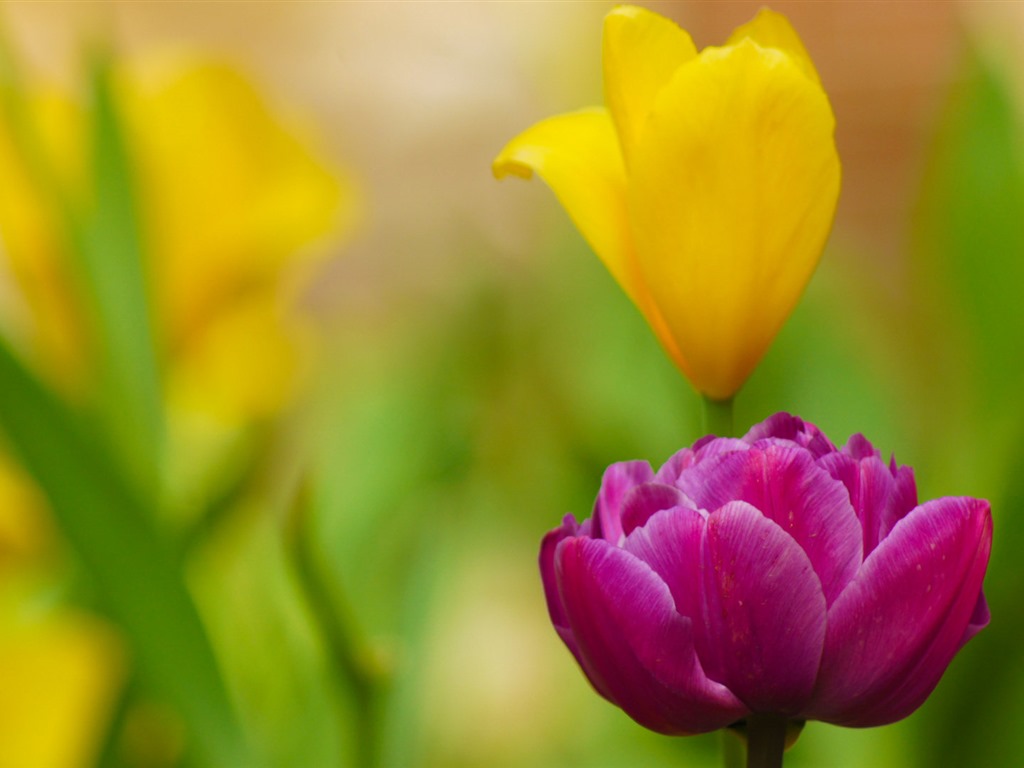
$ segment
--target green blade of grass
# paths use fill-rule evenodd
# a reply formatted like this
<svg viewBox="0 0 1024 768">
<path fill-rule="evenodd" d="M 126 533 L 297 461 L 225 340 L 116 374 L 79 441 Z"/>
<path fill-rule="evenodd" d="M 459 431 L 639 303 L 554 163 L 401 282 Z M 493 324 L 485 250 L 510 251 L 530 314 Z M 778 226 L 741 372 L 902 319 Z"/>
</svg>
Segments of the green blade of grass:
<svg viewBox="0 0 1024 768">
<path fill-rule="evenodd" d="M 154 511 L 138 495 L 101 438 L 85 429 L 83 423 L 24 367 L 4 340 L 0 339 L 0 423 L 13 449 L 48 497 L 55 518 L 96 584 L 107 607 L 127 635 L 144 681 L 177 710 L 203 763 L 216 768 L 251 768 L 256 765 L 245 743 L 196 608 L 174 558 L 156 528 Z"/>
<path fill-rule="evenodd" d="M 161 396 L 144 270 L 143 246 L 129 155 L 113 97 L 109 63 L 104 55 L 95 55 L 91 70 L 91 113 L 94 208 L 84 220 L 78 242 L 78 254 L 103 355 L 100 379 L 100 408 L 106 426 L 127 465 L 148 488 L 156 488 L 163 434 Z"/>
<path fill-rule="evenodd" d="M 14 54 L 0 28 L 0 109 L 31 179 L 53 211 L 68 261 L 65 265 L 78 280 L 87 313 L 87 331 L 95 336 L 99 358 L 96 362 L 97 405 L 119 459 L 143 488 L 155 490 L 158 486 L 163 429 L 160 385 L 144 271 L 144 252 L 129 154 L 113 95 L 108 57 L 94 54 L 90 71 L 89 135 L 82 150 L 89 153 L 91 173 L 88 211 L 73 190 L 66 189 L 40 139 L 40 127 L 34 124 L 29 98 Z"/>
</svg>

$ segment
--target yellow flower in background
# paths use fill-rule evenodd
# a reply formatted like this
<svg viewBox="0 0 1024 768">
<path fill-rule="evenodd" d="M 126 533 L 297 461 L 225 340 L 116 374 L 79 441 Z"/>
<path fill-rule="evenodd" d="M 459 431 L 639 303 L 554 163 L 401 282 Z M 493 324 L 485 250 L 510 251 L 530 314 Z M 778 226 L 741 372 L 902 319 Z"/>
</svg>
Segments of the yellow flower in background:
<svg viewBox="0 0 1024 768">
<path fill-rule="evenodd" d="M 276 112 L 247 80 L 225 63 L 196 58 L 164 56 L 116 64 L 112 89 L 130 160 L 142 229 L 148 293 L 172 445 L 170 461 L 173 493 L 188 494 L 186 465 L 230 432 L 278 413 L 294 394 L 305 338 L 297 305 L 302 284 L 325 251 L 324 240 L 350 227 L 354 204 L 350 184 L 320 159 L 293 125 Z M 39 607 L 59 597 L 61 550 L 46 506 L 31 479 L 0 453 L 0 768 L 85 768 L 93 764 L 124 678 L 124 660 L 116 637 L 106 624 L 59 606 Z M 75 258 L 63 236 L 62 198 L 78 214 L 90 211 L 90 117 L 85 107 L 65 92 L 35 88 L 25 95 L 23 112 L 0 109 L 0 322 L 52 384 L 71 397 L 87 396 L 97 352 Z M 25 153 L 17 130 L 28 132 L 35 153 Z"/>
<path fill-rule="evenodd" d="M 223 63 L 163 57 L 127 72 L 125 114 L 136 154 L 139 189 L 152 264 L 156 321 L 165 353 L 168 397 L 173 405 L 231 424 L 270 415 L 282 406 L 294 388 L 300 330 L 288 308 L 318 251 L 311 246 L 326 236 L 349 228 L 354 207 L 352 189 L 336 170 L 328 169 L 240 74 Z"/>
<path fill-rule="evenodd" d="M 163 55 L 117 65 L 116 103 L 124 124 L 142 222 L 156 340 L 172 424 L 175 416 L 197 417 L 230 428 L 272 415 L 286 403 L 294 389 L 303 331 L 292 307 L 302 280 L 323 250 L 315 245 L 349 227 L 354 209 L 352 186 L 335 170 L 328 168 L 243 76 L 224 63 L 193 57 Z M 78 390 L 88 371 L 92 342 L 83 331 L 83 312 L 69 258 L 57 236 L 59 219 L 47 192 L 33 185 L 33 171 L 17 153 L 8 126 L 0 126 L 0 232 L 24 307 L 14 324 L 21 325 L 45 371 L 66 391 Z M 30 95 L 30 125 L 61 188 L 74 204 L 86 205 L 87 121 L 81 107 L 63 95 L 42 92 Z"/>
<path fill-rule="evenodd" d="M 667 352 L 700 393 L 714 400 L 729 400 L 752 372 L 795 305 L 816 266 L 832 224 L 839 190 L 840 166 L 834 142 L 834 116 L 814 67 L 796 33 L 782 15 L 766 10 L 734 32 L 726 45 L 697 51 L 689 35 L 667 19 L 638 7 L 622 6 L 605 17 L 603 53 L 605 106 L 561 115 L 537 123 L 509 143 L 494 162 L 495 176 L 539 174 L 551 186 L 577 227 L 649 323 Z"/>
<path fill-rule="evenodd" d="M 52 525 L 44 498 L 32 481 L 12 458 L 0 453 L 0 586 L 8 580 L 12 574 L 35 570 L 49 565 L 53 554 L 53 534 Z"/>
<path fill-rule="evenodd" d="M 23 608 L 9 605 L 5 596 L 0 608 L 0 722 L 0 767 L 5 768 L 86 768 L 95 765 L 105 730 L 124 677 L 123 649 L 114 631 L 98 620 L 70 610 L 46 611 L 41 615 L 26 617 Z"/>
</svg>

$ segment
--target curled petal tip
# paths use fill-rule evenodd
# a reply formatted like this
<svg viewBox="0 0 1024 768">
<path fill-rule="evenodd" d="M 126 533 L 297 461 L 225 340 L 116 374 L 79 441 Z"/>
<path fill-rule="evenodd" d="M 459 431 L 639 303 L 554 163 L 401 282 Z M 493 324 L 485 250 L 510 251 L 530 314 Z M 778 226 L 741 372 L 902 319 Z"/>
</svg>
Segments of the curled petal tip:
<svg viewBox="0 0 1024 768">
<path fill-rule="evenodd" d="M 529 164 L 519 161 L 502 153 L 493 162 L 491 168 L 494 178 L 500 180 L 509 176 L 512 176 L 528 180 L 532 179 L 534 174 L 532 168 Z"/>
</svg>

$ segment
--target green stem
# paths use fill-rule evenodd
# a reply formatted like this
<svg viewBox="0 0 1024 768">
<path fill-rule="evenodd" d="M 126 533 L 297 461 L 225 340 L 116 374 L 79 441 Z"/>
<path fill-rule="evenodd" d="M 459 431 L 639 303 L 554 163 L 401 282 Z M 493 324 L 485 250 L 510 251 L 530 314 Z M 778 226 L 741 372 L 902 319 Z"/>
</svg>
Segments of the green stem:
<svg viewBox="0 0 1024 768">
<path fill-rule="evenodd" d="M 300 494 L 296 509 L 285 531 L 285 538 L 301 588 L 326 648 L 329 663 L 333 668 L 332 680 L 342 684 L 338 693 L 349 698 L 355 719 L 353 729 L 355 740 L 353 757 L 357 768 L 374 768 L 378 765 L 380 718 L 385 679 L 382 670 L 373 662 L 370 647 L 356 628 L 350 607 L 342 600 L 336 585 L 332 588 L 319 563 L 308 534 L 307 502 L 304 494 Z"/>
<path fill-rule="evenodd" d="M 702 403 L 703 427 L 706 434 L 713 434 L 720 437 L 733 437 L 734 422 L 733 415 L 734 398 L 730 398 L 726 400 L 714 400 L 706 396 L 702 396 Z"/>
<path fill-rule="evenodd" d="M 747 718 L 747 737 L 748 745 L 747 768 L 781 768 L 783 764 L 783 755 L 785 747 L 787 728 L 787 720 L 785 716 L 765 713 L 754 713 Z"/>
</svg>

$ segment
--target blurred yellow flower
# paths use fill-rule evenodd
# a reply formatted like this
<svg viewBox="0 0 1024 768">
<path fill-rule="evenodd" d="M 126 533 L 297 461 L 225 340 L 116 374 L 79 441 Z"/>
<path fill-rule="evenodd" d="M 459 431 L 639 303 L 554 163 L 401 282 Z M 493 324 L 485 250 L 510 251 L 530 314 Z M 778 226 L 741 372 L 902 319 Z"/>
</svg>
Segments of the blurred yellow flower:
<svg viewBox="0 0 1024 768">
<path fill-rule="evenodd" d="M 6 602 L 0 606 L 0 719 L 0 767 L 5 768 L 86 768 L 95 764 L 107 720 L 123 678 L 122 648 L 115 634 L 98 620 L 67 610 L 47 613 L 41 617 L 26 617 Z"/>
<path fill-rule="evenodd" d="M 167 389 L 171 404 L 232 423 L 270 415 L 284 403 L 293 388 L 298 359 L 299 327 L 287 308 L 317 251 L 309 247 L 319 239 L 348 227 L 354 207 L 352 189 L 335 169 L 328 169 L 270 108 L 242 75 L 220 62 L 167 59 L 151 62 L 129 82 L 125 113 L 137 155 L 140 189 L 152 261 L 158 331 L 166 360 Z"/>
<path fill-rule="evenodd" d="M 290 305 L 316 254 L 316 242 L 349 227 L 354 209 L 352 187 L 337 171 L 326 166 L 236 70 L 217 61 L 166 55 L 124 63 L 117 68 L 115 94 L 133 166 L 142 223 L 154 324 L 168 407 L 231 427 L 275 413 L 292 394 L 299 359 L 300 327 Z M 18 154 L 8 126 L 0 126 L 0 234 L 25 305 L 21 322 L 44 369 L 65 391 L 79 390 L 88 371 L 92 342 L 83 331 L 83 312 L 65 249 L 52 196 L 38 186 L 38 171 Z M 73 205 L 86 205 L 87 124 L 82 109 L 61 94 L 31 93 L 28 120 L 46 164 Z"/>
<path fill-rule="evenodd" d="M 171 431 L 233 430 L 277 413 L 294 393 L 304 338 L 294 305 L 302 282 L 323 250 L 316 243 L 349 227 L 354 209 L 353 190 L 343 177 L 328 167 L 242 76 L 224 63 L 194 58 L 161 56 L 116 64 L 113 78 L 115 105 L 123 126 L 142 225 L 147 290 Z M 63 608 L 48 610 L 43 618 L 25 618 L 55 581 L 45 573 L 57 562 L 49 512 L 31 480 L 0 454 L 0 744 L 0 768 L 85 768 L 93 763 L 124 674 L 120 646 L 112 631 L 99 621 Z M 0 110 L 0 234 L 9 280 L 0 279 L 2 320 L 48 379 L 67 396 L 86 393 L 97 352 L 72 246 L 64 234 L 66 205 L 82 216 L 91 206 L 89 113 L 70 96 L 53 90 L 32 89 L 19 109 Z M 191 449 L 192 434 L 180 439 Z"/>
<path fill-rule="evenodd" d="M 44 500 L 38 490 L 17 464 L 4 454 L 0 454 L 0 584 L 7 580 L 8 574 L 29 570 L 48 561 L 52 542 L 52 527 Z"/>
<path fill-rule="evenodd" d="M 816 266 L 832 224 L 839 189 L 840 167 L 834 141 L 834 116 L 816 72 L 797 34 L 783 16 L 765 9 L 734 32 L 725 46 L 696 50 L 690 36 L 668 19 L 638 7 L 620 6 L 605 19 L 603 52 L 605 105 L 543 120 L 512 140 L 493 163 L 495 176 L 540 174 L 552 188 L 580 231 L 646 318 L 667 352 L 700 393 L 714 400 L 729 400 L 752 372 L 795 305 Z"/>
</svg>

